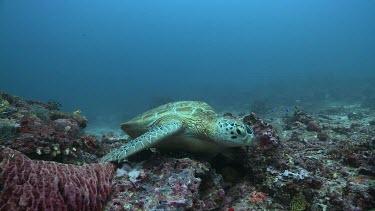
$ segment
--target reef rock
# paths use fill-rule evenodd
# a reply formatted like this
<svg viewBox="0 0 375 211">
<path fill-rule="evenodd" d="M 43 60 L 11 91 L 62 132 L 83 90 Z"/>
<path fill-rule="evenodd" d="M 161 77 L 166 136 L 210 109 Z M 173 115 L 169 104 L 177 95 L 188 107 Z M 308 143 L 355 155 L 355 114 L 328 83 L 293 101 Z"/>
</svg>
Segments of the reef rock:
<svg viewBox="0 0 375 211">
<path fill-rule="evenodd" d="M 113 193 L 106 207 L 106 210 L 187 210 L 210 210 L 219 208 L 225 195 L 225 192 L 222 186 L 222 177 L 213 170 L 207 162 L 202 162 L 186 158 L 177 158 L 163 157 L 155 153 L 151 158 L 141 163 L 131 164 L 126 163 L 118 170 L 113 182 Z"/>
</svg>

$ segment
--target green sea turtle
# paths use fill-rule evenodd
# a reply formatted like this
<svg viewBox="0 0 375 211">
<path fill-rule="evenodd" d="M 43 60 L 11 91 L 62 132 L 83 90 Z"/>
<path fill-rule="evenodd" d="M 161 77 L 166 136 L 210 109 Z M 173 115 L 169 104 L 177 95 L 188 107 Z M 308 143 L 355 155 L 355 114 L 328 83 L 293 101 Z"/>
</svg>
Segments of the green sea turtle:
<svg viewBox="0 0 375 211">
<path fill-rule="evenodd" d="M 244 146 L 250 145 L 254 137 L 252 128 L 246 125 L 242 121 L 229 117 L 221 117 L 216 114 L 212 107 L 204 102 L 192 101 L 181 101 L 166 104 L 150 110 L 121 125 L 121 129 L 123 130 L 134 139 L 122 146 L 109 153 L 99 160 L 100 162 L 119 161 L 124 159 L 140 151 L 153 147 L 170 150 L 178 150 L 204 154 L 216 154 L 226 148 Z"/>
</svg>

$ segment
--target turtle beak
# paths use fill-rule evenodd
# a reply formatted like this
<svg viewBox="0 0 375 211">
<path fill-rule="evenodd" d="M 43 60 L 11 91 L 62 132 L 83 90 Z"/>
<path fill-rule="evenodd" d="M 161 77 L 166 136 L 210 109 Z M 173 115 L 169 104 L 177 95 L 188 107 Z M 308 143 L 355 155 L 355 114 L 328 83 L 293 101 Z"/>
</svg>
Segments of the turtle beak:
<svg viewBox="0 0 375 211">
<path fill-rule="evenodd" d="M 254 138 L 254 135 L 253 134 L 249 134 L 245 140 L 245 145 L 249 145 L 253 142 Z"/>
</svg>

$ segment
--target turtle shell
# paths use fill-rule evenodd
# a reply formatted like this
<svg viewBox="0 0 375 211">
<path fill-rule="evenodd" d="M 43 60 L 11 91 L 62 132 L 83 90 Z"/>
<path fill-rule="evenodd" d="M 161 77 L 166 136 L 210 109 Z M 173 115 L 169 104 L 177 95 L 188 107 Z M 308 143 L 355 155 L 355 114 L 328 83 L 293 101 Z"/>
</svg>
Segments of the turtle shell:
<svg viewBox="0 0 375 211">
<path fill-rule="evenodd" d="M 145 133 L 154 127 L 163 122 L 176 119 L 181 120 L 184 124 L 193 123 L 200 123 L 205 121 L 205 120 L 209 121 L 216 118 L 216 114 L 213 108 L 204 102 L 196 101 L 181 101 L 177 102 L 174 102 L 162 105 L 146 112 L 121 125 L 121 129 L 133 138 L 137 137 Z"/>
</svg>

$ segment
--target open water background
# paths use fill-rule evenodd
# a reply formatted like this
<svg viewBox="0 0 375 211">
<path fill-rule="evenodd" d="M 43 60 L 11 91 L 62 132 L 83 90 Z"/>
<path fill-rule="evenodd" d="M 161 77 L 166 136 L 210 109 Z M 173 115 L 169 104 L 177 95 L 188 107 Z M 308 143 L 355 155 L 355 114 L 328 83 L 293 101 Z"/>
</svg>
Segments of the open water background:
<svg viewBox="0 0 375 211">
<path fill-rule="evenodd" d="M 24 97 L 46 102 L 51 99 L 61 102 L 65 111 L 81 110 L 93 122 L 118 122 L 129 118 L 159 103 L 171 100 L 204 100 L 220 110 L 235 107 L 251 111 L 254 103 L 261 102 L 274 106 L 281 105 L 292 106 L 295 101 L 316 104 L 333 101 L 359 102 L 375 96 L 375 1 L 325 0 L 303 1 L 281 0 L 254 1 L 192 0 L 186 1 L 164 0 L 157 1 L 97 0 L 66 0 L 62 1 L 38 0 L 0 0 L 0 89 Z"/>
</svg>

